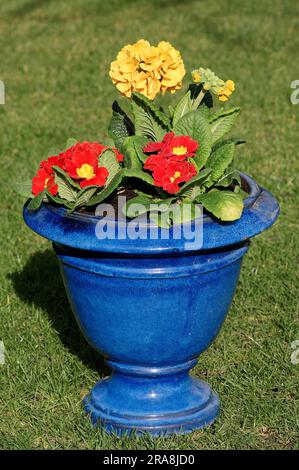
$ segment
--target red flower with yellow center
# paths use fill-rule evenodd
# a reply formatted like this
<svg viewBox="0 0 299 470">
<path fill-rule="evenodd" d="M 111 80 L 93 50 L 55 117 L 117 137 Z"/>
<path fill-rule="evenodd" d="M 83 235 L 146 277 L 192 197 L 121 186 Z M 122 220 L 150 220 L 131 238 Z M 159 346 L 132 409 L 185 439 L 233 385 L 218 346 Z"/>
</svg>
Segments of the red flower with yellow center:
<svg viewBox="0 0 299 470">
<path fill-rule="evenodd" d="M 49 172 L 44 168 L 40 168 L 37 173 L 35 177 L 32 180 L 32 193 L 35 197 L 36 196 L 43 191 L 46 190 L 53 195 L 56 195 L 58 190 L 58 186 L 55 184 L 54 175 L 51 168 L 50 172 Z"/>
<path fill-rule="evenodd" d="M 156 167 L 164 158 L 159 155 L 158 153 L 158 155 L 152 154 L 154 155 L 150 155 L 145 161 L 144 165 L 144 169 L 147 170 L 154 171 L 154 170 Z"/>
<path fill-rule="evenodd" d="M 64 165 L 64 158 L 63 154 L 59 154 L 59 156 L 50 156 L 47 160 L 43 160 L 40 164 L 40 168 L 35 176 L 32 180 L 32 194 L 36 196 L 42 191 L 46 190 L 53 195 L 56 195 L 58 191 L 58 187 L 55 181 L 55 177 L 54 172 L 52 167 L 57 166 L 63 169 Z"/>
<path fill-rule="evenodd" d="M 174 159 L 170 158 L 168 159 L 162 158 L 155 168 L 153 172 L 153 176 L 155 185 L 164 189 L 167 193 L 174 194 L 178 192 L 180 188 L 179 184 L 188 181 L 198 173 L 194 165 L 186 161 L 178 161 Z"/>
<path fill-rule="evenodd" d="M 71 178 L 79 182 L 81 188 L 92 185 L 101 186 L 105 185 L 108 175 L 108 170 L 104 167 L 99 166 L 98 162 L 101 154 L 109 147 L 96 142 L 83 142 L 73 146 L 56 156 L 52 156 L 40 163 L 40 168 L 32 181 L 32 194 L 36 196 L 41 192 L 47 189 L 51 194 L 56 195 L 58 191 L 58 187 L 55 181 L 55 175 L 53 169 L 56 166 L 67 172 Z M 119 162 L 123 161 L 124 157 L 116 148 L 112 148 L 116 158 Z"/>
<path fill-rule="evenodd" d="M 43 160 L 40 164 L 40 168 L 44 168 L 49 174 L 53 174 L 53 172 L 52 167 L 55 166 L 60 167 L 58 168 L 64 169 L 65 156 L 64 153 L 61 153 L 57 156 L 52 156 L 47 159 L 48 160 Z"/>
<path fill-rule="evenodd" d="M 170 132 L 165 134 L 162 142 L 152 142 L 146 145 L 143 149 L 144 153 L 155 153 L 160 156 L 165 158 L 170 157 L 183 161 L 184 160 L 191 157 L 194 157 L 198 148 L 198 142 L 192 139 L 188 136 L 175 136 L 174 132 Z"/>
<path fill-rule="evenodd" d="M 100 167 L 98 161 L 100 155 L 107 147 L 97 143 L 82 142 L 82 144 L 78 143 L 65 152 L 65 163 L 64 167 L 67 172 L 74 180 L 78 180 L 81 188 L 92 185 L 101 186 L 105 185 L 108 175 L 108 170 L 104 167 Z"/>
<path fill-rule="evenodd" d="M 164 135 L 162 142 L 150 142 L 143 148 L 143 152 L 145 153 L 149 153 L 151 154 L 159 152 L 160 153 L 171 141 L 174 136 L 174 134 L 173 132 L 169 132 Z"/>
</svg>

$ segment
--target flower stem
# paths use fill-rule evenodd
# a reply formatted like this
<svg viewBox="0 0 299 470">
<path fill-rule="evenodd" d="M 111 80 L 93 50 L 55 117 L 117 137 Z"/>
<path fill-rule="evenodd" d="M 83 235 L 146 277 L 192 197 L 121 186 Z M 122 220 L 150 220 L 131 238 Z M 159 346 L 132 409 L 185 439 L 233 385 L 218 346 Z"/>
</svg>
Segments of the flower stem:
<svg viewBox="0 0 299 470">
<path fill-rule="evenodd" d="M 199 93 L 195 100 L 193 101 L 192 108 L 194 110 L 196 110 L 200 104 L 204 97 L 206 91 L 203 88 Z"/>
</svg>

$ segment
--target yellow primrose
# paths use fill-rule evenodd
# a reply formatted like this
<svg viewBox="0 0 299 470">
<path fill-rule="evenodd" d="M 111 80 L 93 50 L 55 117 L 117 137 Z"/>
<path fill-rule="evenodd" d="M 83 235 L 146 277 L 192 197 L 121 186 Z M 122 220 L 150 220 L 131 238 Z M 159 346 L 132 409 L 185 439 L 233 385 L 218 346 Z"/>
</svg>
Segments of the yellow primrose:
<svg viewBox="0 0 299 470">
<path fill-rule="evenodd" d="M 231 80 L 227 80 L 226 83 L 227 88 L 228 88 L 232 91 L 236 90 L 235 89 L 235 83 Z"/>
<path fill-rule="evenodd" d="M 221 89 L 219 91 L 218 95 L 218 99 L 223 102 L 227 101 L 230 96 L 235 89 L 235 85 L 233 81 L 232 80 L 228 80 L 225 82 L 225 86 Z"/>
<path fill-rule="evenodd" d="M 200 73 L 196 70 L 193 70 L 192 73 L 192 79 L 194 83 L 200 83 L 201 81 L 201 77 Z"/>
<path fill-rule="evenodd" d="M 180 53 L 168 42 L 162 41 L 156 46 L 151 46 L 149 42 L 142 39 L 131 45 L 124 46 L 117 56 L 116 60 L 111 63 L 109 74 L 113 82 L 121 93 L 127 97 L 131 97 L 132 92 L 137 91 L 141 93 L 151 100 L 153 100 L 159 92 L 165 93 L 167 91 L 173 93 L 182 86 L 182 80 L 185 74 L 185 68 Z"/>
</svg>

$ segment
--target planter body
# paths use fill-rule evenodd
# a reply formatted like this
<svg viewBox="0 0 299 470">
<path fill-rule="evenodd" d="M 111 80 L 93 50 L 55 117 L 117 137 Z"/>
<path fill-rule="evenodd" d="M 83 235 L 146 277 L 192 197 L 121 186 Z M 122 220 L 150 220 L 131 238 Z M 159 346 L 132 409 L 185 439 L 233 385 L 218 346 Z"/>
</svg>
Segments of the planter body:
<svg viewBox="0 0 299 470">
<path fill-rule="evenodd" d="M 246 202 L 246 207 L 240 220 L 229 224 L 219 224 L 205 216 L 203 227 L 203 245 L 197 249 L 187 250 L 183 239 L 163 239 L 161 229 L 157 240 L 98 240 L 95 235 L 96 218 L 76 215 L 66 217 L 64 210 L 45 205 L 37 212 L 24 211 L 25 221 L 32 229 L 54 242 L 54 248 L 59 260 L 66 290 L 74 313 L 82 331 L 89 343 L 104 356 L 112 371 L 112 375 L 99 381 L 84 401 L 84 407 L 94 423 L 119 434 L 133 430 L 138 433 L 146 431 L 156 435 L 190 432 L 214 421 L 219 412 L 219 398 L 206 383 L 190 376 L 189 371 L 196 364 L 198 356 L 210 345 L 218 333 L 230 307 L 238 280 L 242 259 L 248 248 L 248 239 L 272 225 L 280 212 L 277 202 L 270 193 L 259 188 L 251 178 L 243 175 L 250 187 L 250 194 Z"/>
</svg>

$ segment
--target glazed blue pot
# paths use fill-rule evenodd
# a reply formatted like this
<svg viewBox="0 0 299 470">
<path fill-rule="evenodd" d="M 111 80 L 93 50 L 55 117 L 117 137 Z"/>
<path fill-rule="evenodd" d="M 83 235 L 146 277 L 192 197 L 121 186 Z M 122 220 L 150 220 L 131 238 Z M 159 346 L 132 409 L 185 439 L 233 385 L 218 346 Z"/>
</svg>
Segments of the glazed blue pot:
<svg viewBox="0 0 299 470">
<path fill-rule="evenodd" d="M 190 370 L 197 362 L 198 357 L 215 339 L 227 314 L 235 292 L 243 257 L 248 249 L 249 239 L 272 225 L 278 216 L 279 208 L 277 201 L 269 192 L 261 188 L 248 176 L 242 175 L 249 187 L 250 192 L 241 219 L 232 223 L 219 223 L 204 215 L 203 220 L 203 242 L 199 245 L 186 248 L 186 240 L 174 238 L 171 228 L 168 239 L 163 238 L 164 229 L 160 229 L 157 239 L 135 240 L 118 237 L 120 227 L 116 224 L 116 239 L 99 240 L 94 233 L 98 218 L 77 213 L 66 215 L 65 209 L 45 204 L 37 211 L 29 211 L 26 204 L 24 208 L 24 220 L 30 228 L 53 242 L 54 249 L 59 259 L 64 282 L 72 309 L 86 339 L 99 353 L 103 354 L 108 365 L 112 370 L 112 375 L 99 381 L 84 400 L 84 406 L 93 423 L 119 435 L 134 430 L 137 434 L 146 431 L 154 435 L 168 435 L 174 433 L 185 433 L 213 422 L 219 413 L 219 397 L 210 388 L 208 384 L 189 375 Z"/>
</svg>

